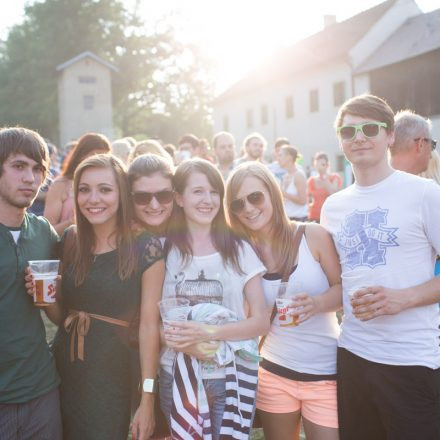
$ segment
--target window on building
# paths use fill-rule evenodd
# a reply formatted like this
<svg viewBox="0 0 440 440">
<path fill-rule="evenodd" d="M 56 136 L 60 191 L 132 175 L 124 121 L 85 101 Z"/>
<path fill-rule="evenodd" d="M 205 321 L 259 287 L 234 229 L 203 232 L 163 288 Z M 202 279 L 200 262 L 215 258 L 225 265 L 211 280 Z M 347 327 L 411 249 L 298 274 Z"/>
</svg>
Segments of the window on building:
<svg viewBox="0 0 440 440">
<path fill-rule="evenodd" d="M 263 125 L 267 125 L 268 123 L 268 108 L 267 104 L 265 104 L 261 106 L 261 124 Z"/>
<path fill-rule="evenodd" d="M 97 82 L 97 78 L 94 76 L 79 76 L 78 79 L 79 83 L 86 83 L 90 84 L 91 83 L 95 83 Z"/>
<path fill-rule="evenodd" d="M 246 112 L 246 124 L 247 128 L 252 128 L 253 126 L 253 110 L 251 109 L 247 109 Z"/>
<path fill-rule="evenodd" d="M 346 99 L 345 94 L 345 83 L 346 82 L 342 81 L 341 82 L 337 82 L 333 84 L 333 93 L 334 105 L 339 107 L 340 106 L 344 103 Z"/>
<path fill-rule="evenodd" d="M 92 95 L 84 95 L 83 98 L 83 108 L 86 110 L 90 110 L 94 108 L 94 96 Z"/>
<path fill-rule="evenodd" d="M 285 113 L 286 119 L 290 119 L 294 117 L 294 105 L 293 96 L 291 95 L 287 97 L 285 101 Z"/>
<path fill-rule="evenodd" d="M 309 93 L 309 102 L 310 112 L 318 112 L 319 110 L 319 96 L 318 89 L 311 89 Z"/>
<path fill-rule="evenodd" d="M 223 119 L 223 131 L 229 131 L 229 121 L 228 116 L 224 116 Z"/>
</svg>

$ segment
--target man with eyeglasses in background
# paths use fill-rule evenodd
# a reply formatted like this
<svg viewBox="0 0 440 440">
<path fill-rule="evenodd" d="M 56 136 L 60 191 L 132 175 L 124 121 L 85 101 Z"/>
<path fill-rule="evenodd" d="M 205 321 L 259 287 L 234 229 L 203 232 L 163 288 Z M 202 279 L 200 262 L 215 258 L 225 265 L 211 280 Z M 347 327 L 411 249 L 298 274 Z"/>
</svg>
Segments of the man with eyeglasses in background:
<svg viewBox="0 0 440 440">
<path fill-rule="evenodd" d="M 431 156 L 431 152 L 436 148 L 436 141 L 431 138 L 431 132 L 432 126 L 431 121 L 409 110 L 405 110 L 397 113 L 395 117 L 395 142 L 390 146 L 391 160 L 391 166 L 395 169 L 404 171 L 413 174 L 419 174 L 426 171 Z"/>
<path fill-rule="evenodd" d="M 344 315 L 338 347 L 338 411 L 341 440 L 407 440 L 411 439 L 438 440 L 440 436 L 440 350 L 438 344 L 439 316 L 437 303 L 440 299 L 440 277 L 433 278 L 435 254 L 440 251 L 440 187 L 433 182 L 392 168 L 388 160 L 388 148 L 394 144 L 394 114 L 386 102 L 372 95 L 361 95 L 348 100 L 340 109 L 335 123 L 341 148 L 352 165 L 356 183 L 330 196 L 323 205 L 321 222 L 332 234 L 341 261 Z"/>
</svg>

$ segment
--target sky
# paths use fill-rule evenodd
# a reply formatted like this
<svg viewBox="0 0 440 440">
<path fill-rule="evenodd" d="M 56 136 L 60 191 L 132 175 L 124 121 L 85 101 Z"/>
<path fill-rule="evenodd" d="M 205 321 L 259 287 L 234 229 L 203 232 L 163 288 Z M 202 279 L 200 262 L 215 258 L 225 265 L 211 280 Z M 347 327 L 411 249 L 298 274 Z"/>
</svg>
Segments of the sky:
<svg viewBox="0 0 440 440">
<path fill-rule="evenodd" d="M 221 92 L 238 80 L 272 53 L 297 41 L 323 29 L 324 15 L 334 15 L 339 22 L 382 2 L 377 0 L 307 0 L 303 1 L 283 0 L 123 0 L 129 9 L 136 4 L 147 26 L 160 20 L 166 15 L 171 22 L 177 37 L 184 42 L 196 44 L 215 63 L 214 78 L 217 92 Z M 23 19 L 24 3 L 35 0 L 0 0 L 1 7 L 0 22 L 0 38 L 6 38 L 9 28 Z M 423 12 L 428 12 L 440 7 L 440 0 L 415 0 Z"/>
</svg>

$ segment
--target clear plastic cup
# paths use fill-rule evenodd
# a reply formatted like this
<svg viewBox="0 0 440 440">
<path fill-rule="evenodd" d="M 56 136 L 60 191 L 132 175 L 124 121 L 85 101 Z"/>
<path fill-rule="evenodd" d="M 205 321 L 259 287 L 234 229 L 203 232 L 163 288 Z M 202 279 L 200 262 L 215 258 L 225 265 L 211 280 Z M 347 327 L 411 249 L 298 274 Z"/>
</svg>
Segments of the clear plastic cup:
<svg viewBox="0 0 440 440">
<path fill-rule="evenodd" d="M 56 302 L 56 279 L 58 275 L 59 265 L 59 260 L 32 260 L 28 262 L 34 279 L 35 285 L 34 293 L 33 297 L 35 306 L 48 306 Z"/>
<path fill-rule="evenodd" d="M 169 298 L 163 300 L 159 302 L 159 307 L 162 320 L 164 328 L 171 328 L 170 322 L 175 321 L 187 321 L 188 315 L 190 311 L 190 300 L 183 298 Z"/>
</svg>

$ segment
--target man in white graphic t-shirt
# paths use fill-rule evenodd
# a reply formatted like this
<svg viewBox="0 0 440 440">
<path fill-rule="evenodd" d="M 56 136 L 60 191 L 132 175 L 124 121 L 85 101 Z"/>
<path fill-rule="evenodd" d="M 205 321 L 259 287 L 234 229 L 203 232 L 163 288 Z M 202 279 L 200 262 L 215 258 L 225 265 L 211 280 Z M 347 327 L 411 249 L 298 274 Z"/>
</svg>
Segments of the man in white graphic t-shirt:
<svg viewBox="0 0 440 440">
<path fill-rule="evenodd" d="M 338 407 L 341 440 L 402 440 L 417 439 L 432 440 L 440 438 L 440 377 L 439 316 L 437 303 L 440 299 L 440 278 L 433 278 L 435 254 L 440 252 L 440 187 L 431 181 L 393 169 L 388 162 L 388 148 L 394 143 L 394 116 L 390 107 L 380 98 L 370 95 L 362 95 L 348 100 L 340 109 L 335 123 L 341 148 L 352 165 L 355 181 L 353 185 L 329 197 L 323 206 L 321 223 L 331 232 L 341 261 L 342 273 L 344 314 L 338 351 Z"/>
</svg>

